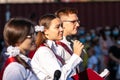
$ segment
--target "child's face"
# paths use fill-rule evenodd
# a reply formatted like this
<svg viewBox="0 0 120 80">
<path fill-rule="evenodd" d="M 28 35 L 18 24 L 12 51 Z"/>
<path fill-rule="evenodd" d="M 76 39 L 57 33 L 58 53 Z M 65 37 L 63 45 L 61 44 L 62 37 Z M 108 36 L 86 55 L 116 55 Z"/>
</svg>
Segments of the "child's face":
<svg viewBox="0 0 120 80">
<path fill-rule="evenodd" d="M 49 29 L 47 29 L 45 30 L 45 34 L 47 34 L 46 37 L 50 40 L 61 40 L 63 37 L 63 29 L 61 24 L 61 20 L 58 18 L 56 18 L 52 20 L 50 25 Z"/>
<path fill-rule="evenodd" d="M 20 47 L 20 50 L 24 52 L 25 51 L 35 50 L 36 48 L 35 40 L 36 36 L 36 35 L 33 29 L 31 29 L 30 34 L 31 35 L 26 36 L 26 39 L 21 43 L 19 47 Z"/>
</svg>

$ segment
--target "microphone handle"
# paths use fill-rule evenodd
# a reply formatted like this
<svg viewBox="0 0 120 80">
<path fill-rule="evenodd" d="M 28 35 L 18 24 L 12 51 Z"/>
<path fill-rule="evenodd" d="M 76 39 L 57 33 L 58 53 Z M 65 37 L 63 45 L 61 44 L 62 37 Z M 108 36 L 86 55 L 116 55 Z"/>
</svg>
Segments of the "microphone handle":
<svg viewBox="0 0 120 80">
<path fill-rule="evenodd" d="M 60 79 L 55 77 L 53 80 L 58 80 Z"/>
<path fill-rule="evenodd" d="M 83 48 L 83 52 L 86 54 L 87 54 L 86 50 L 84 49 L 86 48 Z M 74 40 L 71 40 L 71 42 L 74 42 Z"/>
</svg>

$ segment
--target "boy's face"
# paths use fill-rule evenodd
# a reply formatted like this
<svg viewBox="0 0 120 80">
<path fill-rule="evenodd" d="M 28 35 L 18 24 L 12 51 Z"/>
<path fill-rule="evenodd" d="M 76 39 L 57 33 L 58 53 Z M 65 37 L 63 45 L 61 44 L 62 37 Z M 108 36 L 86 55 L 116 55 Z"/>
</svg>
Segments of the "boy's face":
<svg viewBox="0 0 120 80">
<path fill-rule="evenodd" d="M 64 34 L 62 35 L 66 36 L 71 35 L 76 35 L 78 31 L 78 29 L 80 25 L 80 20 L 79 22 L 78 18 L 76 14 L 70 14 L 68 15 L 64 15 L 60 17 L 60 18 L 63 23 Z"/>
</svg>

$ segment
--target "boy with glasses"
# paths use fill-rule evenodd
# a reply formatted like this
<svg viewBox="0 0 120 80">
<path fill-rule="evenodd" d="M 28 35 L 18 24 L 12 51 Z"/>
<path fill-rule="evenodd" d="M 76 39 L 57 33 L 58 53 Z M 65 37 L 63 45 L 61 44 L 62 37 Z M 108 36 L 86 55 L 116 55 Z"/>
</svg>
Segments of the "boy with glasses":
<svg viewBox="0 0 120 80">
<path fill-rule="evenodd" d="M 56 16 L 58 16 L 62 22 L 62 25 L 64 30 L 63 35 L 63 39 L 62 40 L 57 42 L 57 44 L 59 44 L 58 48 L 60 49 L 58 49 L 59 51 L 58 55 L 62 56 L 65 61 L 65 63 L 69 62 L 71 58 L 71 56 L 74 52 L 75 54 L 74 49 L 76 48 L 74 48 L 76 45 L 71 46 L 72 43 L 69 41 L 68 40 L 67 36 L 68 37 L 69 36 L 76 35 L 78 31 L 80 24 L 80 22 L 77 15 L 78 13 L 79 12 L 75 9 L 71 8 L 62 8 L 64 9 L 59 9 L 59 10 L 55 12 Z M 77 72 L 80 70 L 76 68 L 77 69 L 73 71 Z M 69 40 L 71 39 L 70 37 Z M 82 58 L 81 61 L 82 63 Z"/>
</svg>

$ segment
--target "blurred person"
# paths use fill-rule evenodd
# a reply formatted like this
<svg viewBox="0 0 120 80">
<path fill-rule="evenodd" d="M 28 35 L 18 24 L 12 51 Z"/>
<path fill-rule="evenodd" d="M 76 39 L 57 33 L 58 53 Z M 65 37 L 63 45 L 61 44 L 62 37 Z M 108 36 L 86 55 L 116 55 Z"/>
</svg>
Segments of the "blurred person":
<svg viewBox="0 0 120 80">
<path fill-rule="evenodd" d="M 100 72 L 102 64 L 101 66 L 101 62 L 102 54 L 99 42 L 99 38 L 97 37 L 96 37 L 92 40 L 92 44 L 95 52 L 95 56 L 97 57 L 98 62 L 97 66 L 98 68 L 98 72 Z"/>
<path fill-rule="evenodd" d="M 96 71 L 97 73 L 98 71 L 98 60 L 96 56 L 95 55 L 95 51 L 93 47 L 89 47 L 88 52 L 88 59 L 87 68 L 90 68 Z"/>
<path fill-rule="evenodd" d="M 110 37 L 111 32 L 110 29 L 106 28 L 108 29 L 104 29 L 104 28 L 100 30 L 100 35 L 99 42 L 102 54 L 101 54 L 103 59 L 102 59 L 101 63 L 102 61 L 101 66 L 102 71 L 106 66 L 107 68 L 108 60 L 109 60 L 108 55 L 108 49 L 114 44 L 111 38 Z"/>
<path fill-rule="evenodd" d="M 111 36 L 114 42 L 117 42 L 115 41 L 119 38 L 120 32 L 119 27 L 116 25 L 112 27 L 111 30 L 112 34 L 111 32 Z"/>
<path fill-rule="evenodd" d="M 95 29 L 91 29 L 90 31 L 91 37 L 91 39 L 93 39 L 97 37 L 98 36 Z"/>
<path fill-rule="evenodd" d="M 40 31 L 38 33 L 36 39 L 37 49 L 33 57 L 31 62 L 33 69 L 37 76 L 40 80 L 53 80 L 54 76 L 54 72 L 57 70 L 60 70 L 61 72 L 60 80 L 64 80 L 73 79 L 71 78 L 74 74 L 74 72 L 72 71 L 76 66 L 79 62 L 80 64 L 81 58 L 79 56 L 81 55 L 83 47 L 85 47 L 80 42 L 76 40 L 75 42 L 74 40 L 74 47 L 73 45 L 74 51 L 74 52 L 69 62 L 65 64 L 65 62 L 62 58 L 62 57 L 56 54 L 60 51 L 59 50 L 57 47 L 56 41 L 61 40 L 63 37 L 63 28 L 61 24 L 62 24 L 61 20 L 59 18 L 52 14 L 45 14 L 47 15 L 43 15 L 40 19 L 39 22 L 39 26 L 38 26 Z"/>
<path fill-rule="evenodd" d="M 120 69 L 119 71 L 120 67 L 120 36 L 116 41 L 115 45 L 114 45 L 109 48 L 109 58 L 110 60 L 108 64 L 108 68 L 110 71 L 110 73 L 109 80 L 120 80 Z"/>
<path fill-rule="evenodd" d="M 30 59 L 26 56 L 28 52 L 29 50 L 30 52 L 30 48 L 34 46 L 34 48 L 36 48 L 35 43 L 35 37 L 36 35 L 34 33 L 34 26 L 32 22 L 26 19 L 22 18 L 13 18 L 9 20 L 6 24 L 4 28 L 3 34 L 4 36 L 4 40 L 7 46 L 7 51 L 4 53 L 9 56 L 8 57 L 2 69 L 2 80 L 38 80 L 38 79 L 32 70 L 30 62 L 32 60 Z"/>
<path fill-rule="evenodd" d="M 86 32 L 84 27 L 82 26 L 81 25 L 79 29 L 78 30 L 78 34 L 77 32 L 78 36 L 78 40 L 84 44 L 86 41 L 86 37 L 85 39 Z"/>
</svg>

